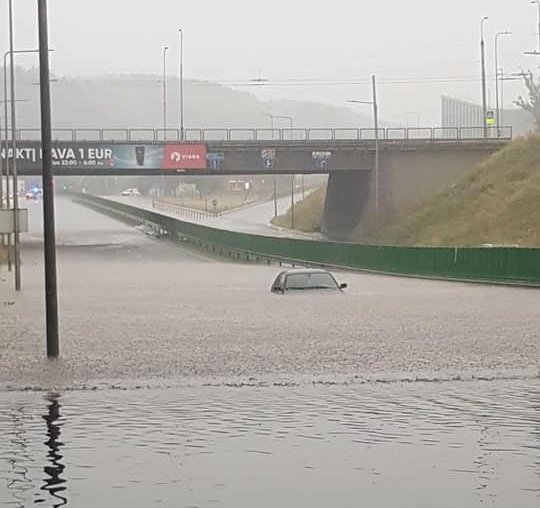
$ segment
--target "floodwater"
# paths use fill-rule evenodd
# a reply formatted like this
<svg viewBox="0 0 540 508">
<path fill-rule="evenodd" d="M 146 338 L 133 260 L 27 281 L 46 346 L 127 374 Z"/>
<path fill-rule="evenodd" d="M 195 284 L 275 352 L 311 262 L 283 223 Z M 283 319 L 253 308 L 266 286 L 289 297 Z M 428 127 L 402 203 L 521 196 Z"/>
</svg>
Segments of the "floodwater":
<svg viewBox="0 0 540 508">
<path fill-rule="evenodd" d="M 159 506 L 190 507 L 275 507 L 279 506 L 326 507 L 330 506 L 349 507 L 366 506 L 416 508 L 478 506 L 533 508 L 540 502 L 540 386 L 516 381 L 493 382 L 327 387 L 277 388 L 204 388 L 172 390 L 140 390 L 67 393 L 61 395 L 33 393 L 0 393 L 0 431 L 3 438 L 0 457 L 0 504 L 7 506 L 73 506 L 81 508 L 100 506 L 137 507 Z"/>
<path fill-rule="evenodd" d="M 0 273 L 0 506 L 52 506 L 297 507 L 349 506 L 414 507 L 536 507 L 540 502 L 540 381 L 539 374 L 540 328 L 539 295 L 535 290 L 417 280 L 346 273 L 337 276 L 351 286 L 345 294 L 278 296 L 268 290 L 279 267 L 227 263 L 190 248 L 151 238 L 121 223 L 61 199 L 58 203 L 61 358 L 53 363 L 44 358 L 42 261 L 40 250 L 39 204 L 31 203 L 31 235 L 25 238 L 22 294 L 14 294 L 7 271 Z"/>
</svg>

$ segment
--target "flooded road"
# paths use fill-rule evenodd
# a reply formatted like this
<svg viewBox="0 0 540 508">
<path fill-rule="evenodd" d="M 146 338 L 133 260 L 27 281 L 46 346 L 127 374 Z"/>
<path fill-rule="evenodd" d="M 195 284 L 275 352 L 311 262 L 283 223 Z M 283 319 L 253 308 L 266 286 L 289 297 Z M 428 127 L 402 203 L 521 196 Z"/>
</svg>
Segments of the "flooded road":
<svg viewBox="0 0 540 508">
<path fill-rule="evenodd" d="M 406 279 L 346 273 L 337 276 L 351 287 L 345 294 L 278 296 L 268 290 L 280 267 L 227 263 L 190 248 L 151 238 L 121 223 L 60 198 L 58 202 L 61 359 L 50 363 L 44 356 L 42 262 L 40 240 L 40 204 L 31 203 L 31 235 L 24 240 L 23 292 L 16 296 L 6 270 L 0 272 L 0 506 L 158 506 L 202 507 L 349 506 L 416 507 L 449 506 L 537 507 L 540 500 L 540 382 L 539 378 L 540 316 L 537 290 Z"/>
</svg>

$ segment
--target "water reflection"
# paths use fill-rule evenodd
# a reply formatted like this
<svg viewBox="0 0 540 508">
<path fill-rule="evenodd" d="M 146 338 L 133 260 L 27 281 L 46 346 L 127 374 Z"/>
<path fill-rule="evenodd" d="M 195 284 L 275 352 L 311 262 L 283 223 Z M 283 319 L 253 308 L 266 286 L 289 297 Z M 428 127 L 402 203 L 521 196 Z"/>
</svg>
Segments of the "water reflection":
<svg viewBox="0 0 540 508">
<path fill-rule="evenodd" d="M 66 480 L 62 478 L 65 467 L 61 462 L 63 456 L 60 452 L 64 444 L 60 441 L 62 424 L 60 420 L 61 416 L 60 412 L 61 406 L 59 402 L 60 396 L 57 394 L 51 394 L 46 398 L 49 402 L 48 411 L 43 417 L 47 425 L 47 435 L 49 439 L 45 443 L 49 448 L 47 456 L 50 463 L 44 467 L 44 472 L 49 476 L 44 479 L 45 485 L 40 488 L 48 492 L 55 500 L 53 506 L 56 508 L 67 504 L 67 498 L 59 494 L 66 491 Z"/>
<path fill-rule="evenodd" d="M 9 441 L 11 448 L 9 456 L 7 460 L 10 466 L 10 473 L 7 479 L 7 487 L 12 493 L 14 502 L 13 506 L 24 508 L 26 496 L 26 492 L 33 490 L 34 486 L 31 478 L 29 474 L 29 468 L 25 465 L 28 461 L 29 457 L 28 450 L 28 439 L 24 424 L 24 406 L 19 406 L 12 411 L 13 428 L 12 437 Z"/>
<path fill-rule="evenodd" d="M 538 432 L 539 385 L 537 381 L 400 385 L 363 385 L 316 387 L 227 389 L 207 387 L 181 389 L 74 392 L 48 396 L 45 414 L 42 393 L 0 393 L 0 497 L 0 506 L 63 506 L 69 504 L 82 508 L 98 506 L 127 506 L 134 508 L 153 506 L 220 506 L 227 508 L 293 506 L 304 508 L 375 506 L 383 508 L 450 508 L 488 505 L 494 508 L 530 508 L 537 505 L 540 494 Z M 47 467 L 43 468 L 45 431 L 47 451 Z"/>
</svg>

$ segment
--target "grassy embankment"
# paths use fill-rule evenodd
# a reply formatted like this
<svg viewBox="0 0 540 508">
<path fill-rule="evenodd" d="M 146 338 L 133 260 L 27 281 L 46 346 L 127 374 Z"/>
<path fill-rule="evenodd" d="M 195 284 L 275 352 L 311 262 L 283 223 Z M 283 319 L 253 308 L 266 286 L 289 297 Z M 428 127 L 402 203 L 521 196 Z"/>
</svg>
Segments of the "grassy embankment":
<svg viewBox="0 0 540 508">
<path fill-rule="evenodd" d="M 305 199 L 295 204 L 295 230 L 307 232 L 320 232 L 326 192 L 326 185 L 308 194 Z M 281 227 L 290 228 L 291 224 L 291 211 L 290 209 L 283 215 L 281 215 L 272 220 L 272 224 Z"/>
<path fill-rule="evenodd" d="M 514 142 L 482 163 L 466 177 L 407 213 L 402 214 L 377 231 L 371 231 L 356 235 L 355 239 L 362 243 L 377 243 L 381 244 L 447 246 L 460 245 L 467 246 L 487 244 L 502 245 L 540 246 L 540 135 Z M 325 194 L 322 190 L 308 198 L 308 203 L 298 203 L 296 217 L 299 228 L 305 231 L 319 230 Z M 275 221 L 286 226 L 291 222 L 285 215 Z"/>
</svg>

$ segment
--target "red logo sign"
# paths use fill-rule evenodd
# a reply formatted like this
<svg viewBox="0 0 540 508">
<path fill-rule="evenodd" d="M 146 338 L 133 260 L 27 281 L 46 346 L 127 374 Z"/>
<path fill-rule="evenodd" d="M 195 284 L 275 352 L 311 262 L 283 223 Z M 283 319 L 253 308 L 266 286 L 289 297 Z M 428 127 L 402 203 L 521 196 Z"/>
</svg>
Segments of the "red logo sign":
<svg viewBox="0 0 540 508">
<path fill-rule="evenodd" d="M 164 145 L 163 161 L 161 166 L 163 170 L 183 170 L 206 169 L 207 165 L 206 156 L 207 152 L 206 145 L 200 144 L 183 144 L 179 145 Z"/>
</svg>

